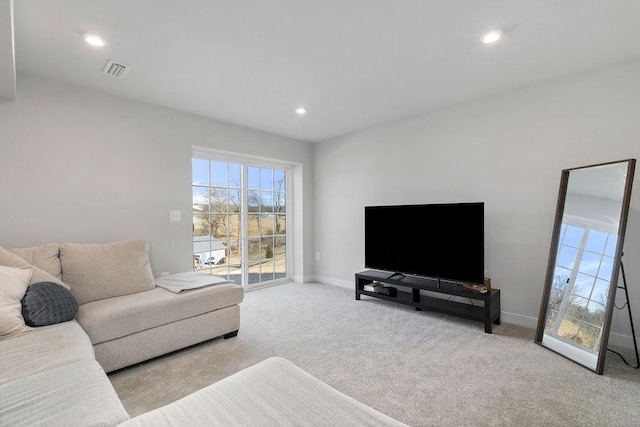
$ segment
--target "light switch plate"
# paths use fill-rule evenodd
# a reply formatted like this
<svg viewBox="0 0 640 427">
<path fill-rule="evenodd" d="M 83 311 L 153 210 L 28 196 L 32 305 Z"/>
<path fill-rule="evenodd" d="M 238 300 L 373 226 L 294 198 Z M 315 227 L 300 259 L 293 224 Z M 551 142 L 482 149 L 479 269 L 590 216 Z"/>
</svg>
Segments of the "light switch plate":
<svg viewBox="0 0 640 427">
<path fill-rule="evenodd" d="M 174 222 L 178 222 L 181 221 L 181 211 L 179 210 L 171 210 L 170 213 L 170 221 Z"/>
</svg>

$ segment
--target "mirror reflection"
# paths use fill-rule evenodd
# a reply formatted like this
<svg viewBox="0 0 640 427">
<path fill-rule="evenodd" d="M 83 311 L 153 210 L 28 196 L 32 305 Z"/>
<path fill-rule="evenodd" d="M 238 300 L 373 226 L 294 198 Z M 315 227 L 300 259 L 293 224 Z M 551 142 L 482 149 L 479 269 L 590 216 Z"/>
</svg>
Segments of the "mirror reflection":
<svg viewBox="0 0 640 427">
<path fill-rule="evenodd" d="M 606 348 L 608 326 L 611 316 L 611 306 L 608 301 L 614 297 L 619 267 L 618 244 L 624 230 L 621 223 L 626 221 L 625 197 L 628 197 L 627 187 L 630 183 L 629 176 L 633 174 L 632 160 L 563 171 L 563 184 L 567 189 L 560 194 L 556 228 L 545 292 L 546 304 L 543 299 L 543 307 L 546 307 L 544 321 L 539 323 L 535 341 L 596 371 L 601 354 Z M 564 205 L 560 203 L 564 196 Z"/>
</svg>

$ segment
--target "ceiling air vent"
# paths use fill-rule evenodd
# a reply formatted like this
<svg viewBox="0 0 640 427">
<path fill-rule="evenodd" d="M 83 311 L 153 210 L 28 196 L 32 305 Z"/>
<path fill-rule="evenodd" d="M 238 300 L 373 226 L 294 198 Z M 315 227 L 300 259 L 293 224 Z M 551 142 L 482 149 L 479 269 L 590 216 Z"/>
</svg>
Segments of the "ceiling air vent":
<svg viewBox="0 0 640 427">
<path fill-rule="evenodd" d="M 131 66 L 116 62 L 112 60 L 108 60 L 103 70 L 103 73 L 108 75 L 122 79 L 127 75 L 131 67 Z"/>
</svg>

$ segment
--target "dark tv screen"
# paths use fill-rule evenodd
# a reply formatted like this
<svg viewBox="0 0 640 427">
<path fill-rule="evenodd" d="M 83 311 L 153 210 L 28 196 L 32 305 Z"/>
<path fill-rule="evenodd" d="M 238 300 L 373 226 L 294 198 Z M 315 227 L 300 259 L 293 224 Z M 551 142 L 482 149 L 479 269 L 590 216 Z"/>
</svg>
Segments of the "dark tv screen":
<svg viewBox="0 0 640 427">
<path fill-rule="evenodd" d="M 484 277 L 484 202 L 468 203 L 379 206 L 365 206 L 365 268 L 471 283 L 483 283 Z"/>
</svg>

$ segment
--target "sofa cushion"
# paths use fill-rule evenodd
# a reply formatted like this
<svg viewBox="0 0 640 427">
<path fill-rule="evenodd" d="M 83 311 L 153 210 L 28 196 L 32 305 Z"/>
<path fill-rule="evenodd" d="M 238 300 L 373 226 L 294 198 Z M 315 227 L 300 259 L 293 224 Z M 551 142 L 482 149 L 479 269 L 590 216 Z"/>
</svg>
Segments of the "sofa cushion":
<svg viewBox="0 0 640 427">
<path fill-rule="evenodd" d="M 186 426 L 195 427 L 218 426 L 269 426 L 273 425 L 302 426 L 404 426 L 405 425 L 340 392 L 319 380 L 287 360 L 279 357 L 273 357 L 252 366 L 166 406 L 140 415 L 124 423 L 122 427 L 144 426 L 155 427 Z"/>
<path fill-rule="evenodd" d="M 32 265 L 40 269 L 45 271 L 58 279 L 62 278 L 61 267 L 59 256 L 59 245 L 56 243 L 48 243 L 39 247 L 20 248 L 8 249 L 8 251 L 19 256 Z"/>
<path fill-rule="evenodd" d="M 83 360 L 18 379 L 0 386 L 0 426 L 45 426 L 49 427 L 60 426 L 68 427 L 77 426 L 113 426 L 130 419 L 108 378 L 96 360 L 91 361 Z"/>
<path fill-rule="evenodd" d="M 78 309 L 78 304 L 75 298 L 70 291 L 52 282 L 41 282 L 29 286 L 22 300 L 22 315 L 26 324 L 30 326 L 46 326 L 69 321 L 73 319 Z"/>
<path fill-rule="evenodd" d="M 0 266 L 0 336 L 20 333 L 28 330 L 21 313 L 21 300 L 25 294 L 31 277 L 33 272 L 30 268 L 19 268 Z"/>
<path fill-rule="evenodd" d="M 131 240 L 106 244 L 80 244 L 68 243 L 60 244 L 60 257 L 64 282 L 70 287 L 79 304 L 84 304 L 93 301 L 151 290 L 155 287 L 153 274 L 150 265 L 148 254 L 150 244 L 143 240 Z"/>
<path fill-rule="evenodd" d="M 61 280 L 49 273 L 29 263 L 29 262 L 18 255 L 0 247 L 0 265 L 4 266 L 21 268 L 28 267 L 32 268 L 33 272 L 31 279 L 30 284 L 47 281 L 56 283 L 69 289 L 69 286 L 65 285 Z"/>
<path fill-rule="evenodd" d="M 60 324 L 32 329 L 28 332 L 17 335 L 12 335 L 0 338 L 0 385 L 13 380 L 81 360 L 95 360 L 94 350 L 88 336 L 77 322 L 75 320 Z"/>
<path fill-rule="evenodd" d="M 195 316 L 208 312 L 238 304 L 243 300 L 243 287 L 234 282 L 230 282 L 205 288 L 177 294 L 161 288 L 157 288 L 144 292 L 96 301 L 80 305 L 76 318 L 90 337 L 91 341 L 94 345 Z"/>
</svg>

